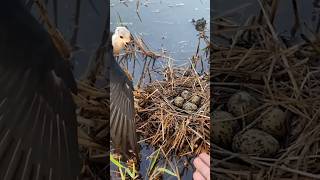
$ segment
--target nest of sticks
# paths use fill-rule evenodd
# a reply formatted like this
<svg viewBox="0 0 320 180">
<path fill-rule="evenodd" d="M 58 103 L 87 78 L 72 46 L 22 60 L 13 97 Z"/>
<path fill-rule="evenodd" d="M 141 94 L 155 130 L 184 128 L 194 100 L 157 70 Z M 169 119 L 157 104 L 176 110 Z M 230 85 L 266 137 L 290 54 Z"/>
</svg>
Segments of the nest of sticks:
<svg viewBox="0 0 320 180">
<path fill-rule="evenodd" d="M 253 113 L 258 117 L 269 106 L 279 106 L 289 114 L 286 124 L 286 132 L 280 144 L 280 149 L 272 157 L 264 157 L 236 152 L 231 149 L 223 148 L 212 141 L 212 166 L 211 172 L 216 179 L 320 179 L 320 158 L 319 154 L 320 136 L 320 118 L 319 114 L 320 102 L 320 94 L 319 43 L 319 39 L 303 36 L 301 43 L 287 43 L 278 37 L 272 24 L 272 19 L 266 11 L 265 5 L 260 4 L 262 9 L 261 18 L 249 18 L 244 26 L 231 25 L 231 21 L 221 18 L 215 18 L 215 25 L 220 28 L 215 35 L 221 37 L 232 31 L 236 32 L 230 45 L 213 45 L 211 56 L 211 82 L 213 86 L 213 97 L 212 109 L 225 108 L 231 95 L 240 90 L 252 93 L 263 105 L 236 119 L 245 118 Z M 242 130 L 252 128 L 257 121 L 253 121 L 251 124 L 247 124 Z"/>
<path fill-rule="evenodd" d="M 137 122 L 138 132 L 140 132 L 145 141 L 157 148 L 161 148 L 166 154 L 173 153 L 183 156 L 184 155 L 194 155 L 193 153 L 199 154 L 202 151 L 209 151 L 209 134 L 210 122 L 209 111 L 210 113 L 209 78 L 205 75 L 200 77 L 197 73 L 190 68 L 173 68 L 170 66 L 166 67 L 164 72 L 165 78 L 163 81 L 156 80 L 145 86 L 135 91 L 136 105 L 137 109 Z M 187 91 L 194 96 L 195 95 L 202 98 L 197 107 L 197 108 L 192 111 L 185 110 L 183 107 L 177 107 L 174 103 L 174 99 L 181 94 L 182 91 Z"/>
<path fill-rule="evenodd" d="M 78 140 L 79 146 L 83 161 L 82 171 L 81 173 L 83 177 L 96 177 L 105 178 L 106 169 L 107 162 L 106 160 L 109 156 L 109 152 L 107 147 L 105 147 L 107 136 L 108 138 L 109 126 L 108 121 L 109 114 L 108 107 L 109 101 L 107 94 L 104 89 L 99 89 L 89 85 L 84 81 L 78 81 L 79 94 L 73 97 L 78 107 L 77 111 L 78 129 Z"/>
</svg>

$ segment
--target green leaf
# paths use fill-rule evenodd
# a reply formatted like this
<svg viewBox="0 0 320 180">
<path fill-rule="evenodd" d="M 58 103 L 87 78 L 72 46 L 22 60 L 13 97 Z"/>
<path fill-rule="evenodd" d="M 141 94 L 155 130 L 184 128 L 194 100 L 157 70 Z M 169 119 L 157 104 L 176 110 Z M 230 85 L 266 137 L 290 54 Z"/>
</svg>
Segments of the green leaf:
<svg viewBox="0 0 320 180">
<path fill-rule="evenodd" d="M 110 154 L 110 161 L 114 164 L 119 168 L 126 168 L 124 166 L 120 164 L 120 162 L 115 159 L 114 158 L 112 154 Z"/>
<path fill-rule="evenodd" d="M 136 178 L 134 177 L 136 176 L 132 173 L 135 171 L 131 172 L 129 168 L 125 168 L 125 170 L 132 179 Z"/>
<path fill-rule="evenodd" d="M 119 168 L 119 170 L 121 177 L 122 180 L 125 180 L 125 175 L 122 170 L 123 168 L 127 174 L 133 179 L 134 179 L 136 175 L 135 174 L 135 167 L 131 173 L 130 169 L 124 166 L 119 162 L 121 161 L 117 161 L 111 153 L 110 155 L 110 161 L 114 164 Z"/>
<path fill-rule="evenodd" d="M 151 164 L 149 168 L 149 173 L 152 171 L 157 161 L 160 151 L 160 150 L 159 148 L 156 152 L 156 156 L 154 157 L 153 155 L 152 159 Z"/>
<path fill-rule="evenodd" d="M 121 177 L 122 180 L 125 180 L 125 174 L 123 174 L 122 170 L 119 166 L 119 170 Z"/>
<path fill-rule="evenodd" d="M 167 169 L 163 168 L 158 168 L 158 171 L 167 173 L 167 174 L 177 177 L 177 175 L 171 171 Z"/>
</svg>

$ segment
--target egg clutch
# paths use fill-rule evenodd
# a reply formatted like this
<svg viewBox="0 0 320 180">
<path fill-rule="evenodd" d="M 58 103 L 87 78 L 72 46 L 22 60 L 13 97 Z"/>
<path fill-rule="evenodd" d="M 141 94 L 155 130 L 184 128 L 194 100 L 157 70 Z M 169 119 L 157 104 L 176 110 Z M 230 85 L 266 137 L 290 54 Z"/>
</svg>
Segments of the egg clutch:
<svg viewBox="0 0 320 180">
<path fill-rule="evenodd" d="M 269 157 L 275 154 L 280 148 L 279 141 L 283 141 L 283 137 L 286 133 L 286 123 L 287 113 L 278 106 L 262 106 L 254 96 L 245 91 L 239 91 L 231 96 L 228 101 L 226 110 L 218 109 L 212 112 L 212 118 L 211 141 L 221 147 L 245 154 L 255 155 L 263 157 Z M 264 110 L 259 112 L 255 111 L 258 107 L 265 107 Z"/>
</svg>

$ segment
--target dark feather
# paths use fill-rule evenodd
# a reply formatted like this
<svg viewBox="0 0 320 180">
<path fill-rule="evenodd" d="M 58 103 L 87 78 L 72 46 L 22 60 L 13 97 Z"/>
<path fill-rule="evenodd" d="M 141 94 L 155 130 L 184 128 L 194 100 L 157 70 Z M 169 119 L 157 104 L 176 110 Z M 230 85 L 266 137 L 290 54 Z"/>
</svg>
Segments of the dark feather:
<svg viewBox="0 0 320 180">
<path fill-rule="evenodd" d="M 136 131 L 136 127 L 134 117 L 135 117 L 134 106 L 133 87 L 132 83 L 128 78 L 124 72 L 116 61 L 113 55 L 113 51 L 111 43 L 111 36 L 108 36 L 106 59 L 107 75 L 109 79 L 110 89 L 110 134 L 112 142 L 115 148 L 124 154 L 126 158 L 131 155 L 130 150 L 137 155 L 138 153 L 138 148 Z"/>
<path fill-rule="evenodd" d="M 136 132 L 136 128 L 134 118 L 135 115 L 134 110 L 133 85 L 114 58 L 112 57 L 110 60 L 111 69 L 110 67 L 110 115 L 111 113 L 110 121 L 111 133 L 110 131 L 112 141 L 113 141 L 115 148 L 119 148 L 123 153 L 128 154 L 129 149 L 136 153 L 138 152 Z"/>
<path fill-rule="evenodd" d="M 0 179 L 4 180 L 15 179 L 47 179 L 68 180 L 77 179 L 79 172 L 79 155 L 77 139 L 77 125 L 75 111 L 75 105 L 70 94 L 70 90 L 76 91 L 76 85 L 72 74 L 67 64 L 60 56 L 54 46 L 48 34 L 43 28 L 18 1 L 6 1 L 1 4 L 0 11 L 0 129 Z"/>
</svg>

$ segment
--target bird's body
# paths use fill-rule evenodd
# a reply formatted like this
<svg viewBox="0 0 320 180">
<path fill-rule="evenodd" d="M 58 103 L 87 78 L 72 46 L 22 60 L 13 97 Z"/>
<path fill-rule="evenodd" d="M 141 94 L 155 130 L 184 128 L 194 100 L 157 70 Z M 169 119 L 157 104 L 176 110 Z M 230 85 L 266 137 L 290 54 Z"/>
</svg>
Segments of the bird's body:
<svg viewBox="0 0 320 180">
<path fill-rule="evenodd" d="M 128 154 L 128 150 L 132 150 L 135 153 L 137 153 L 137 141 L 135 124 L 134 119 L 135 114 L 134 111 L 134 106 L 133 89 L 132 82 L 129 80 L 116 61 L 111 61 L 110 78 L 110 122 L 111 138 L 114 144 L 115 148 L 120 148 L 121 152 Z"/>
<path fill-rule="evenodd" d="M 77 126 L 75 110 L 75 105 L 72 100 L 71 91 L 76 92 L 76 84 L 67 62 L 61 58 L 53 44 L 49 35 L 44 29 L 18 0 L 8 1 L 3 1 L 0 7 L 0 125 L 0 180 L 23 179 L 30 179 L 74 180 L 78 178 L 80 169 L 79 154 L 77 139 Z"/>
<path fill-rule="evenodd" d="M 104 33 L 103 40 L 97 52 L 105 52 L 104 58 L 93 58 L 86 74 L 86 78 L 89 83 L 102 87 L 108 86 L 107 90 L 110 90 L 109 94 L 110 96 L 110 132 L 111 140 L 116 150 L 124 155 L 124 159 L 132 155 L 131 151 L 137 155 L 138 151 L 136 128 L 134 119 L 135 115 L 134 108 L 133 87 L 132 83 L 128 78 L 125 73 L 117 62 L 115 58 L 120 52 L 131 40 L 131 33 L 124 27 L 117 27 L 114 33 L 109 32 L 108 29 L 109 24 L 107 24 L 106 29 Z M 95 76 L 98 74 L 105 74 L 104 78 L 99 79 Z M 100 67 L 104 65 L 104 69 Z"/>
<path fill-rule="evenodd" d="M 137 154 L 138 150 L 136 131 L 136 128 L 134 118 L 135 117 L 134 106 L 133 87 L 132 83 L 127 76 L 113 56 L 108 59 L 110 67 L 110 115 L 110 121 L 111 139 L 116 149 L 119 149 L 124 155 L 128 155 L 130 150 Z M 130 32 L 124 27 L 117 27 L 114 34 L 112 35 L 112 39 L 113 55 L 118 55 L 121 49 L 130 42 L 131 38 Z"/>
</svg>

